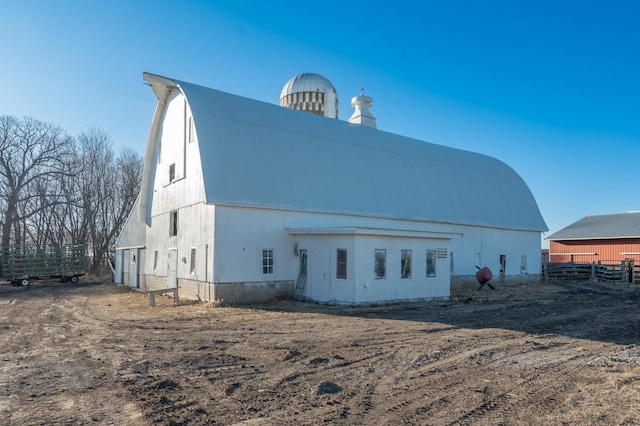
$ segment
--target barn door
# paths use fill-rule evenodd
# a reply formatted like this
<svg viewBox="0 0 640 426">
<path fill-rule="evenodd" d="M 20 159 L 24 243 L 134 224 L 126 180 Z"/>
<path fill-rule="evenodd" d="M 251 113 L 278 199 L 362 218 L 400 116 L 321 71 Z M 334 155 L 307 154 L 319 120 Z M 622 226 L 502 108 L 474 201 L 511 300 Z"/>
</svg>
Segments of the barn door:
<svg viewBox="0 0 640 426">
<path fill-rule="evenodd" d="M 167 272 L 168 270 L 167 279 L 167 288 L 172 288 L 177 287 L 177 275 L 178 253 L 177 248 L 170 248 L 168 251 L 168 265 Z"/>
<path fill-rule="evenodd" d="M 131 249 L 129 257 L 129 269 L 128 284 L 130 287 L 139 288 L 138 271 L 138 260 L 139 249 Z"/>
<path fill-rule="evenodd" d="M 321 245 L 310 248 L 307 265 L 308 270 L 307 283 L 308 292 L 305 293 L 312 299 L 318 301 L 328 301 L 332 300 L 331 278 L 330 247 L 327 245 Z"/>
</svg>

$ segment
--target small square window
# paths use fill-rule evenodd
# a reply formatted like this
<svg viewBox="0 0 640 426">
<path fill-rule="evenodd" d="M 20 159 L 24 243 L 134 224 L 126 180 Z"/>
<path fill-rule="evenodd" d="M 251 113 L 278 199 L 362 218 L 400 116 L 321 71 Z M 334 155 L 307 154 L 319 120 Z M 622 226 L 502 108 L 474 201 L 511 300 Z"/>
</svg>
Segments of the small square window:
<svg viewBox="0 0 640 426">
<path fill-rule="evenodd" d="M 347 249 L 337 249 L 336 277 L 336 278 L 341 279 L 347 279 Z"/>
<path fill-rule="evenodd" d="M 273 274 L 274 270 L 274 254 L 273 249 L 263 249 L 262 252 L 262 270 L 263 274 Z"/>
<path fill-rule="evenodd" d="M 412 250 L 401 250 L 401 278 L 406 279 L 411 278 L 412 274 L 411 270 Z"/>
</svg>

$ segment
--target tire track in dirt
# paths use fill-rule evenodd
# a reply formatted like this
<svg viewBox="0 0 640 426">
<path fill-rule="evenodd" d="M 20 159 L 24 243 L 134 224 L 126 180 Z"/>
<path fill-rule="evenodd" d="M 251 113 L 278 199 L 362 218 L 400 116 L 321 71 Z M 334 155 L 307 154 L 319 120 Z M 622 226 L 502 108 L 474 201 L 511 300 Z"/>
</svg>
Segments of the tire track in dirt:
<svg viewBox="0 0 640 426">
<path fill-rule="evenodd" d="M 377 410 L 383 410 L 393 417 L 402 413 L 402 420 L 423 422 L 426 414 L 446 406 L 449 399 L 453 399 L 459 396 L 460 388 L 467 388 L 471 394 L 473 389 L 482 388 L 482 377 L 479 377 L 480 383 L 467 376 L 455 374 L 459 366 L 467 364 L 473 364 L 483 354 L 494 354 L 515 349 L 492 343 L 479 346 L 475 343 L 473 350 L 465 351 L 458 353 L 452 352 L 447 355 L 445 351 L 439 352 L 438 359 L 428 359 L 419 361 L 420 356 L 412 361 L 411 365 L 399 373 L 396 365 L 396 376 L 391 380 L 382 378 L 378 386 L 382 389 L 397 389 L 380 397 L 375 403 Z M 483 404 L 484 410 L 495 407 L 497 403 L 489 401 L 485 396 Z M 504 393 L 503 401 L 508 399 L 508 392 Z M 521 345 L 517 342 L 511 345 L 516 347 Z M 520 353 L 527 353 L 529 349 L 524 349 Z M 406 413 L 414 413 L 412 416 Z"/>
<path fill-rule="evenodd" d="M 637 313 L 632 312 L 635 289 L 617 289 L 538 285 L 512 291 L 470 292 L 438 307 L 427 305 L 415 308 L 385 307 L 368 309 L 328 307 L 280 301 L 265 307 L 218 308 L 187 304 L 176 306 L 162 297 L 152 309 L 144 295 L 113 286 L 107 286 L 61 287 L 32 292 L 0 291 L 1 316 L 10 328 L 2 335 L 0 376 L 0 415 L 17 424 L 67 423 L 166 424 L 310 424 L 503 424 L 507 423 L 584 424 L 590 420 L 605 424 L 640 423 L 639 408 L 634 406 L 640 387 L 640 352 L 632 342 Z M 621 347 L 615 343 L 621 333 L 630 345 Z M 7 316 L 6 307 L 22 318 Z M 10 350 L 25 353 L 19 359 Z M 20 389 L 21 376 L 28 383 Z"/>
<path fill-rule="evenodd" d="M 521 379 L 515 381 L 515 384 L 494 396 L 488 398 L 480 404 L 468 410 L 460 416 L 448 422 L 447 425 L 470 424 L 491 424 L 504 418 L 510 414 L 518 411 L 518 407 L 530 405 L 531 401 L 542 401 L 546 402 L 546 407 L 540 407 L 541 415 L 547 410 L 552 409 L 553 405 L 560 404 L 568 390 L 576 385 L 573 383 L 579 369 L 583 368 L 591 358 L 591 354 L 569 356 L 565 359 L 558 359 L 544 365 L 543 369 L 536 367 L 527 367 Z M 537 418 L 531 418 L 528 422 L 535 422 Z M 526 423 L 527 419 L 518 419 Z M 552 372 L 553 377 L 548 376 Z"/>
</svg>

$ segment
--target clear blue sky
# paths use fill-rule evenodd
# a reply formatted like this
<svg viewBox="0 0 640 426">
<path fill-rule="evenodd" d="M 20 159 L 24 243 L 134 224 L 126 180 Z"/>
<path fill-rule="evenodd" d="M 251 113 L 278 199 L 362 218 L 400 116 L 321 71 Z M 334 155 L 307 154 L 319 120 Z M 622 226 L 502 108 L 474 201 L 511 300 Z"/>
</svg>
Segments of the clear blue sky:
<svg viewBox="0 0 640 426">
<path fill-rule="evenodd" d="M 530 186 L 550 230 L 549 235 L 586 215 L 640 210 L 638 190 L 640 151 L 640 1 L 610 1 L 428 1 L 362 2 L 239 1 L 51 0 L 0 0 L 0 115 L 29 116 L 60 125 L 74 136 L 93 126 L 110 133 L 116 147 L 129 146 L 143 154 L 156 101 L 151 90 L 142 83 L 143 70 L 277 104 L 281 88 L 289 78 L 301 72 L 317 72 L 331 80 L 338 90 L 341 120 L 351 115 L 350 98 L 358 94 L 362 85 L 375 102 L 372 111 L 381 130 L 494 156 L 512 166 Z"/>
</svg>

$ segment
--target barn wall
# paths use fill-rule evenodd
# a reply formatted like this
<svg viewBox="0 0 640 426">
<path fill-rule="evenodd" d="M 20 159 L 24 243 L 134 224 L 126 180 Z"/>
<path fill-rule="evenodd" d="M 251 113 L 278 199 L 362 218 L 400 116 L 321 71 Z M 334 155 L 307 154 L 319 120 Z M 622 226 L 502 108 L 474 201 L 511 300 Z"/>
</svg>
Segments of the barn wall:
<svg viewBox="0 0 640 426">
<path fill-rule="evenodd" d="M 148 289 L 167 287 L 167 253 L 169 249 L 177 250 L 177 274 L 181 297 L 204 300 L 224 299 L 230 303 L 260 299 L 259 293 L 281 297 L 294 294 L 292 285 L 298 277 L 299 260 L 294 248 L 308 248 L 310 258 L 325 264 L 321 273 L 319 265 L 308 264 L 319 273 L 328 274 L 326 285 L 308 286 L 304 296 L 317 301 L 341 303 L 365 303 L 389 300 L 414 300 L 448 296 L 450 287 L 473 287 L 478 285 L 475 278 L 476 266 L 488 266 L 494 273 L 494 283 L 509 285 L 538 280 L 540 268 L 540 241 L 538 233 L 438 224 L 316 213 L 198 204 L 177 209 L 180 223 L 177 236 L 169 236 L 169 212 L 154 216 L 148 229 L 144 275 L 141 279 Z M 461 233 L 462 237 L 447 241 L 428 242 L 378 237 L 344 242 L 334 237 L 327 239 L 324 244 L 320 240 L 303 247 L 303 237 L 290 235 L 284 227 L 341 227 L 356 225 L 363 227 L 373 227 Z M 423 277 L 426 285 L 419 285 L 417 275 L 409 286 L 405 278 L 389 286 L 373 278 L 373 249 L 387 248 L 389 280 L 396 280 L 394 268 L 399 261 L 401 246 L 413 250 L 413 268 L 416 273 L 425 269 L 425 249 L 432 246 L 436 248 L 447 248 L 447 258 L 437 260 L 438 279 Z M 338 244 L 349 248 L 349 271 L 354 271 L 346 280 L 336 280 L 335 275 L 335 257 Z M 274 250 L 274 274 L 262 274 L 262 249 Z M 506 272 L 500 275 L 500 253 L 507 256 Z M 196 249 L 196 268 L 191 273 L 191 249 Z M 522 270 L 521 256 L 526 257 L 526 269 Z M 239 295 L 246 291 L 244 300 Z M 212 283 L 212 288 L 203 283 Z"/>
<path fill-rule="evenodd" d="M 444 224 L 439 224 L 344 215 L 224 206 L 216 206 L 215 283 L 283 281 L 296 280 L 300 261 L 294 253 L 296 243 L 302 248 L 302 237 L 289 235 L 284 228 L 327 227 L 343 227 L 356 225 L 360 227 L 406 229 L 422 231 L 460 233 L 463 237 L 451 239 L 447 260 L 438 259 L 438 270 L 448 270 L 451 275 L 451 287 L 470 287 L 478 285 L 475 277 L 476 265 L 489 267 L 495 275 L 494 281 L 507 286 L 539 280 L 541 266 L 540 233 Z M 329 281 L 324 291 L 314 288 L 304 295 L 315 300 L 326 301 L 344 301 L 340 293 L 346 297 L 348 291 L 354 294 L 352 301 L 375 301 L 382 297 L 394 297 L 394 292 L 373 282 L 368 275 L 372 272 L 363 268 L 359 283 L 348 280 L 341 286 Z M 325 242 L 325 248 L 320 248 L 321 243 L 313 243 L 314 258 L 322 260 L 329 268 L 334 268 L 336 246 L 340 241 L 334 238 Z M 275 270 L 272 276 L 264 277 L 261 270 L 261 249 L 273 249 L 275 256 Z M 374 261 L 371 253 L 372 246 L 356 252 L 364 257 L 358 264 L 369 265 Z M 432 297 L 421 293 L 395 294 L 399 297 L 410 299 Z M 500 253 L 507 256 L 506 271 L 500 275 Z M 422 252 L 426 246 L 415 247 L 415 259 L 424 262 Z M 442 285 L 439 281 L 435 286 L 436 297 L 444 296 Z M 392 256 L 400 256 L 395 247 L 390 245 L 389 261 L 393 263 Z M 364 282 L 368 280 L 370 285 L 365 290 Z M 320 250 L 326 250 L 330 255 L 321 254 Z M 523 269 L 523 257 L 527 260 Z M 453 266 L 450 257 L 453 252 Z"/>
<path fill-rule="evenodd" d="M 539 232 L 531 232 L 479 227 L 457 226 L 456 228 L 465 235 L 461 238 L 451 240 L 450 264 L 452 279 L 451 284 L 452 288 L 471 288 L 479 286 L 475 277 L 477 270 L 476 266 L 489 268 L 494 276 L 493 283 L 509 286 L 529 282 L 535 282 L 540 279 L 541 267 L 541 245 Z M 501 273 L 500 255 L 506 255 L 506 270 Z"/>
<path fill-rule="evenodd" d="M 448 255 L 450 240 L 446 239 L 366 236 L 360 236 L 356 238 L 357 246 L 355 255 L 357 259 L 355 290 L 356 294 L 355 302 L 379 302 L 391 300 L 401 301 L 429 300 L 435 298 L 448 298 L 450 294 L 450 273 Z M 447 257 L 441 258 L 436 258 L 436 277 L 426 277 L 426 250 L 439 250 L 443 253 L 447 253 Z M 386 278 L 376 278 L 374 271 L 375 249 L 386 249 Z M 401 250 L 411 250 L 412 256 L 412 271 L 411 278 L 401 278 Z"/>
<path fill-rule="evenodd" d="M 635 259 L 636 263 L 640 262 L 640 255 L 621 254 L 624 253 L 640 253 L 640 239 L 634 239 L 579 240 L 550 241 L 550 262 L 567 262 L 571 261 L 571 256 L 569 253 L 596 253 L 596 255 L 580 255 L 574 254 L 573 261 L 577 263 L 584 263 L 599 262 L 607 264 L 616 264 L 622 262 L 627 258 L 631 258 Z M 557 253 L 567 253 L 566 255 L 560 255 Z"/>
<path fill-rule="evenodd" d="M 181 297 L 209 300 L 210 288 L 205 290 L 202 283 L 213 281 L 213 255 L 214 215 L 215 207 L 204 203 L 205 196 L 197 135 L 194 127 L 190 126 L 192 115 L 184 96 L 178 91 L 174 90 L 164 108 L 156 137 L 151 180 L 152 184 L 147 195 L 149 200 L 149 227 L 145 227 L 145 257 L 143 273 L 146 278 L 146 288 L 150 290 L 169 287 L 176 284 L 169 282 L 169 262 L 174 262 Z M 177 233 L 173 236 L 172 227 L 174 213 L 177 214 Z"/>
<path fill-rule="evenodd" d="M 355 287 L 358 273 L 356 244 L 354 235 L 300 235 L 295 237 L 299 250 L 306 250 L 308 254 L 307 281 L 302 297 L 324 303 L 348 304 L 356 301 Z M 337 249 L 343 249 L 347 250 L 346 278 L 337 278 Z M 299 258 L 292 261 L 299 267 Z M 296 268 L 296 278 L 298 272 Z"/>
<path fill-rule="evenodd" d="M 178 217 L 178 231 L 176 236 L 169 236 L 170 212 L 152 217 L 152 226 L 147 229 L 147 245 L 144 251 L 146 255 L 144 261 L 140 288 L 144 290 L 154 290 L 175 286 L 169 282 L 169 262 L 175 259 L 175 265 L 177 284 L 180 288 L 179 293 L 181 298 L 206 301 L 213 300 L 213 289 L 209 285 L 213 280 L 213 240 L 215 207 L 201 203 L 177 209 Z M 192 253 L 195 254 L 192 265 Z M 170 251 L 173 257 L 168 256 Z"/>
<path fill-rule="evenodd" d="M 154 162 L 156 166 L 153 172 L 152 180 L 153 184 L 151 206 L 151 216 L 159 216 L 177 208 L 205 202 L 205 191 L 202 174 L 202 168 L 199 150 L 199 142 L 196 135 L 189 137 L 187 123 L 192 119 L 192 115 L 183 95 L 175 90 L 170 97 L 165 108 L 155 144 Z M 171 172 L 173 164 L 173 175 Z"/>
</svg>

